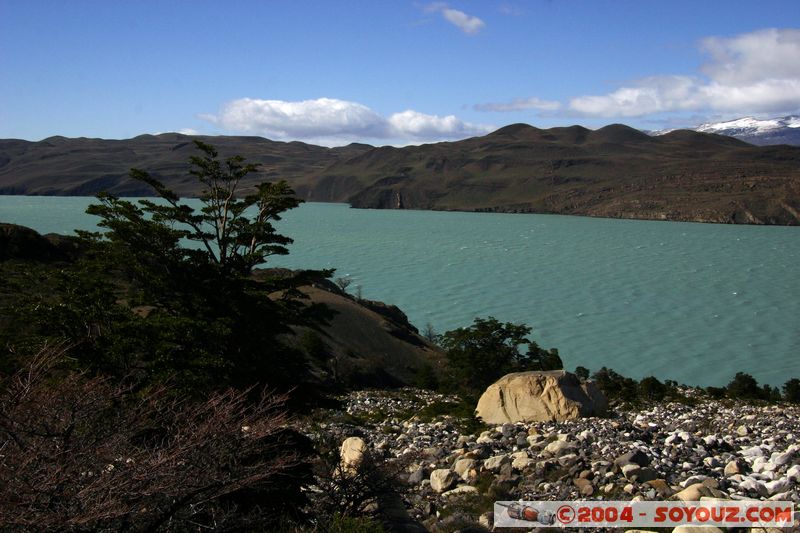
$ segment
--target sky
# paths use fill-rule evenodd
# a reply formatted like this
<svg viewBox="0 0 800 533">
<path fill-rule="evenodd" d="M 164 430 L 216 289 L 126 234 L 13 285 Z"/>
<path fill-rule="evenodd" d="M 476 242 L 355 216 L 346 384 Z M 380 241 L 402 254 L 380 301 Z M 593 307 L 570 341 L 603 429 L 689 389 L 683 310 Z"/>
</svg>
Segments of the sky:
<svg viewBox="0 0 800 533">
<path fill-rule="evenodd" d="M 0 138 L 42 139 L 50 136 L 120 138 L 167 132 L 212 135 L 256 135 L 278 140 L 297 140 L 330 146 L 359 142 L 400 145 L 459 139 L 487 133 L 510 123 L 523 122 L 542 128 L 579 124 L 592 128 L 618 122 L 649 130 L 696 126 L 702 123 L 749 116 L 767 118 L 800 112 L 800 0 L 613 0 L 469 0 L 434 2 L 397 0 L 327 1 L 180 1 L 0 0 Z"/>
</svg>

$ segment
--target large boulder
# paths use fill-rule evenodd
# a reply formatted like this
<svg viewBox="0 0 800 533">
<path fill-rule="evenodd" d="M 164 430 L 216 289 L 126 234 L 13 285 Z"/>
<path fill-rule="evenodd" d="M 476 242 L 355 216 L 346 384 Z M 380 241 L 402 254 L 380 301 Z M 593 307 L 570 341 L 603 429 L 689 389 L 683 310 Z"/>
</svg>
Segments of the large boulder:
<svg viewBox="0 0 800 533">
<path fill-rule="evenodd" d="M 488 424 L 542 421 L 562 421 L 587 416 L 596 416 L 604 414 L 607 408 L 607 401 L 602 393 L 592 381 L 581 382 L 576 375 L 560 370 L 556 371 L 533 371 L 508 374 L 487 388 L 479 400 L 475 414 Z"/>
</svg>

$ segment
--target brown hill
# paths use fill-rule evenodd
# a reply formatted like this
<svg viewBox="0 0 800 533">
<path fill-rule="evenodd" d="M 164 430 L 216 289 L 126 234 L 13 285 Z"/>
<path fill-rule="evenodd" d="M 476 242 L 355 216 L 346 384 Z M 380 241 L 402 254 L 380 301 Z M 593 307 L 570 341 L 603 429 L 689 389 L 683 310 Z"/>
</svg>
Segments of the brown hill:
<svg viewBox="0 0 800 533">
<path fill-rule="evenodd" d="M 285 179 L 292 181 L 307 175 L 314 176 L 339 159 L 351 157 L 373 147 L 357 144 L 331 149 L 299 142 L 278 142 L 259 137 L 205 136 L 194 137 L 173 133 L 156 135 L 144 135 L 124 140 L 52 137 L 36 142 L 17 140 L 0 140 L 0 194 L 55 195 L 93 195 L 103 190 L 122 196 L 153 195 L 150 188 L 128 178 L 129 170 L 134 167 L 150 172 L 156 178 L 166 183 L 182 196 L 198 195 L 197 180 L 186 173 L 189 156 L 198 154 L 191 140 L 198 139 L 214 145 L 222 156 L 243 155 L 248 161 L 261 164 L 260 172 L 249 177 L 246 187 L 267 180 Z"/>
<path fill-rule="evenodd" d="M 512 124 L 485 136 L 458 141 L 397 148 L 357 144 L 331 149 L 295 142 L 277 142 L 257 137 L 199 137 L 217 147 L 222 155 L 241 154 L 251 161 L 262 163 L 262 172 L 251 177 L 247 185 L 270 179 L 286 179 L 302 197 L 310 201 L 347 202 L 356 207 L 552 213 L 627 218 L 794 225 L 800 224 L 800 146 L 754 146 L 730 137 L 682 130 L 655 137 L 617 123 L 594 131 L 579 126 L 540 129 L 524 124 Z M 17 140 L 0 141 L 0 194 L 50 194 L 83 195 L 105 190 L 122 195 L 149 195 L 149 190 L 126 178 L 129 167 L 146 169 L 183 195 L 196 195 L 199 191 L 185 172 L 187 158 L 194 153 L 190 137 L 174 133 L 116 141 L 54 137 L 35 143 Z"/>
<path fill-rule="evenodd" d="M 324 201 L 346 201 L 357 207 L 553 213 L 610 217 L 745 223 L 800 224 L 800 148 L 785 146 L 756 147 L 733 138 L 684 130 L 654 138 L 624 125 L 612 125 L 593 131 L 577 126 L 544 130 L 517 123 L 485 136 L 460 141 L 401 148 L 377 148 L 331 165 L 322 176 L 297 186 L 309 198 Z"/>
</svg>

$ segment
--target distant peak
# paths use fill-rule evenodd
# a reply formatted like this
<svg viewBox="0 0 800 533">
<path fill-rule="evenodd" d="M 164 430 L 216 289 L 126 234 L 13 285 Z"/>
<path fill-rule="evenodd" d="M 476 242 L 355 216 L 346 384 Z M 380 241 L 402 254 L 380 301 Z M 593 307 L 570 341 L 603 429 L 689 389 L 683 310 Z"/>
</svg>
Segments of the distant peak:
<svg viewBox="0 0 800 533">
<path fill-rule="evenodd" d="M 499 136 L 504 135 L 519 135 L 520 133 L 524 133 L 538 130 L 538 128 L 525 123 L 514 123 L 501 128 L 491 133 L 490 135 L 495 135 Z"/>
<path fill-rule="evenodd" d="M 595 139 L 607 142 L 640 142 L 653 140 L 651 136 L 642 131 L 623 124 L 616 123 L 608 125 L 593 132 L 592 137 Z"/>
</svg>

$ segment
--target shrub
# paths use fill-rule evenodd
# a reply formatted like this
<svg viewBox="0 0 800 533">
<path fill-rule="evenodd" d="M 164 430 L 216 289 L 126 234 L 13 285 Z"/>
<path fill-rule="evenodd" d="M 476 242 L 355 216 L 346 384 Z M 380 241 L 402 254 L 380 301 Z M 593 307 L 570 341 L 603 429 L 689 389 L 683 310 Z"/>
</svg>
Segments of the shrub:
<svg viewBox="0 0 800 533">
<path fill-rule="evenodd" d="M 22 371 L 0 382 L 0 499 L 0 530 L 117 530 L 152 531 L 168 524 L 173 529 L 248 529 L 264 527 L 305 501 L 299 485 L 308 481 L 310 472 L 299 449 L 303 438 L 287 429 L 289 418 L 283 407 L 285 396 L 265 395 L 254 405 L 247 400 L 247 393 L 230 390 L 211 394 L 201 403 L 171 397 L 164 387 L 137 391 L 103 377 L 90 377 L 74 372 L 53 371 L 66 352 L 64 348 L 43 348 Z"/>
<path fill-rule="evenodd" d="M 800 379 L 792 378 L 786 382 L 783 386 L 783 399 L 788 402 L 795 403 L 800 403 Z"/>
<path fill-rule="evenodd" d="M 741 372 L 737 372 L 732 380 L 727 384 L 726 391 L 727 396 L 733 399 L 764 399 L 764 393 L 763 389 L 759 387 L 758 383 L 751 375 Z"/>
</svg>

